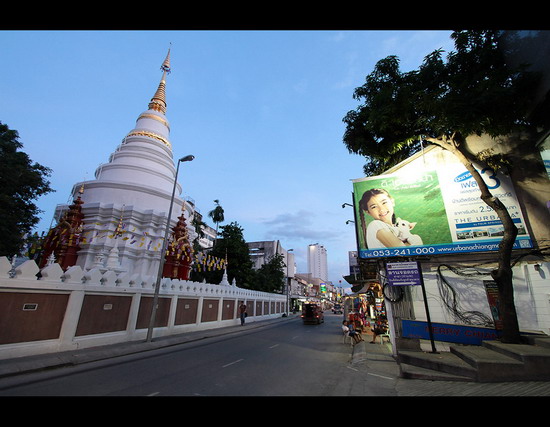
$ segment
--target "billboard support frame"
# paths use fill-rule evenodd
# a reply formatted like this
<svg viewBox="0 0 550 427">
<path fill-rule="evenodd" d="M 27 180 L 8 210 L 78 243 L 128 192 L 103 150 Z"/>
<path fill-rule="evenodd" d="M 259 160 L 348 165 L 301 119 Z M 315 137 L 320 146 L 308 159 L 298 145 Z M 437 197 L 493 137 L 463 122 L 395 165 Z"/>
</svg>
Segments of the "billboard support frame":
<svg viewBox="0 0 550 427">
<path fill-rule="evenodd" d="M 419 270 L 420 284 L 422 291 L 424 302 L 427 319 L 428 326 L 431 345 L 432 349 L 431 353 L 438 353 L 436 350 L 434 339 L 432 324 L 429 311 L 428 304 L 427 296 L 425 288 L 423 276 L 421 267 L 419 261 L 417 263 Z"/>
<path fill-rule="evenodd" d="M 432 350 L 430 353 L 438 354 L 435 345 L 432 324 L 429 310 L 427 294 L 425 288 L 422 270 L 420 262 L 416 260 L 408 260 L 404 262 L 407 264 L 414 264 L 415 268 L 411 266 L 407 267 L 412 269 L 407 272 L 412 273 L 413 280 L 411 282 L 411 276 L 407 276 L 408 282 L 402 282 L 402 284 L 396 284 L 392 283 L 389 272 L 388 267 L 388 263 L 386 260 L 385 265 L 388 279 L 388 283 L 393 286 L 407 286 L 420 285 L 422 292 L 428 327 L 429 336 Z M 400 260 L 395 264 L 399 264 L 402 262 Z"/>
</svg>

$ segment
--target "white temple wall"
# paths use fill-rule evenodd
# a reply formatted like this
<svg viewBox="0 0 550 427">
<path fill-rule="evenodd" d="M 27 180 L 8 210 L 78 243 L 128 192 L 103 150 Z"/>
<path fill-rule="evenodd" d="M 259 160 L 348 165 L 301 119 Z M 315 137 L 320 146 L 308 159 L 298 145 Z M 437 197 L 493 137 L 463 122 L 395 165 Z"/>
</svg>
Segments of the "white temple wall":
<svg viewBox="0 0 550 427">
<path fill-rule="evenodd" d="M 154 294 L 155 276 L 124 273 L 118 274 L 110 270 L 102 272 L 98 269 L 84 270 L 79 266 L 74 266 L 63 272 L 57 263 L 39 270 L 34 260 L 26 261 L 14 270 L 7 259 L 0 256 L 0 360 L 10 358 L 79 349 L 124 342 L 145 340 L 147 332 L 150 309 Z M 254 322 L 282 316 L 286 311 L 286 295 L 268 293 L 243 289 L 231 285 L 199 283 L 198 282 L 163 279 L 161 285 L 154 337 L 165 336 L 240 324 L 237 308 L 241 302 L 247 303 L 249 316 L 246 322 Z"/>
</svg>

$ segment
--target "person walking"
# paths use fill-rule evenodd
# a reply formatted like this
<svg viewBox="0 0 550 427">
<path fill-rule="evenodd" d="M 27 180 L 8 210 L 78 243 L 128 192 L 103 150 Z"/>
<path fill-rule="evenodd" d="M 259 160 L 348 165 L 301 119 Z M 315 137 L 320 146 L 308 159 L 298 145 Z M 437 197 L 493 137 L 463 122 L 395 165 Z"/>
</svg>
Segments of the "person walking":
<svg viewBox="0 0 550 427">
<path fill-rule="evenodd" d="M 240 316 L 241 322 L 241 326 L 245 324 L 245 319 L 247 316 L 247 307 L 245 303 L 244 304 L 244 300 L 239 307 Z"/>
</svg>

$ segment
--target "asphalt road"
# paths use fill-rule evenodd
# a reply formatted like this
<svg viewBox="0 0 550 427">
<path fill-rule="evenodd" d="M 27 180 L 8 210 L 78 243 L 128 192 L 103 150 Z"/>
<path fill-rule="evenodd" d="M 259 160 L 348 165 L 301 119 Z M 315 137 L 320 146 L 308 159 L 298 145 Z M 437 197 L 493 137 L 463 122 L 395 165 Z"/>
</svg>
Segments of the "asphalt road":
<svg viewBox="0 0 550 427">
<path fill-rule="evenodd" d="M 351 346 L 342 343 L 340 328 L 342 316 L 325 312 L 325 322 L 319 325 L 304 325 L 299 318 L 248 331 L 244 325 L 242 333 L 206 339 L 139 354 L 33 374 L 25 375 L 21 383 L 0 390 L 0 396 L 337 396 L 392 395 L 395 377 L 390 375 L 369 373 L 370 378 L 365 382 L 365 372 L 351 363 Z"/>
<path fill-rule="evenodd" d="M 512 397 L 525 396 L 550 398 L 550 382 L 483 383 L 446 381 L 412 380 L 400 378 L 399 367 L 387 347 L 363 343 L 353 351 L 351 345 L 342 343 L 341 328 L 342 316 L 325 312 L 325 323 L 318 325 L 303 325 L 299 317 L 262 324 L 252 324 L 211 335 L 206 338 L 137 353 L 64 367 L 17 375 L 0 379 L 0 397 L 13 396 L 72 396 L 129 396 L 209 396 L 232 397 L 247 396 L 334 397 L 386 397 L 391 396 L 414 397 L 417 404 L 417 397 L 452 396 L 470 397 L 481 396 Z"/>
</svg>

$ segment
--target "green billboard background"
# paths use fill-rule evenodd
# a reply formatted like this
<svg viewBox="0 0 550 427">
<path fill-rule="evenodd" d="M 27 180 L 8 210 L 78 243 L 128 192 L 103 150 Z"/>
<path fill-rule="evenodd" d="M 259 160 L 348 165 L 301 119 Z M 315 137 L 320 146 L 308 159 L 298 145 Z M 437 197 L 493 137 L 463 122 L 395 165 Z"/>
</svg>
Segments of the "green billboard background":
<svg viewBox="0 0 550 427">
<path fill-rule="evenodd" d="M 417 223 L 412 232 L 422 238 L 423 246 L 450 243 L 452 239 L 436 171 L 426 171 L 414 176 L 389 175 L 363 179 L 354 181 L 354 198 L 356 214 L 356 226 L 360 250 L 368 249 L 365 240 L 365 236 L 361 227 L 361 215 L 363 216 L 366 226 L 374 219 L 359 208 L 359 202 L 366 191 L 375 188 L 386 190 L 395 201 L 395 216 L 408 221 Z"/>
</svg>

